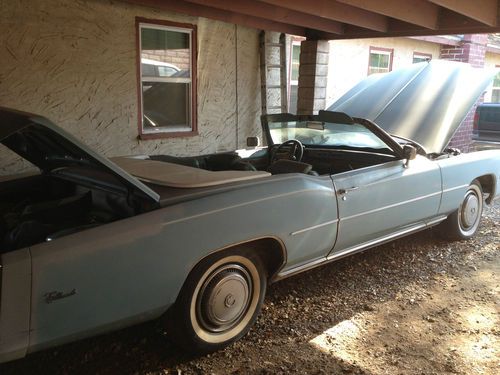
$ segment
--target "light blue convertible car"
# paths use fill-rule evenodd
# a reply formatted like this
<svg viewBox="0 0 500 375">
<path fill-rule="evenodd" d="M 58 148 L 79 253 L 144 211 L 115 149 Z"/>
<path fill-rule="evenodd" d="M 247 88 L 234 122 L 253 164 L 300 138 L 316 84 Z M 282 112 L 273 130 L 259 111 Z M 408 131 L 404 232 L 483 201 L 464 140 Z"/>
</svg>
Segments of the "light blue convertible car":
<svg viewBox="0 0 500 375">
<path fill-rule="evenodd" d="M 490 79 L 462 64 L 422 63 L 381 77 L 370 77 L 334 104 L 333 111 L 323 111 L 314 116 L 270 115 L 262 118 L 267 145 L 227 153 L 189 157 L 158 155 L 105 159 L 42 117 L 7 109 L 0 109 L 0 142 L 36 167 L 35 171 L 0 177 L 0 249 L 1 263 L 0 362 L 16 359 L 38 350 L 161 317 L 175 341 L 188 350 L 201 353 L 219 349 L 244 335 L 256 319 L 264 298 L 267 284 L 405 235 L 435 226 L 450 239 L 468 239 L 478 231 L 484 202 L 489 203 L 500 193 L 500 151 L 484 151 L 466 154 L 444 149 L 450 138 Z"/>
</svg>

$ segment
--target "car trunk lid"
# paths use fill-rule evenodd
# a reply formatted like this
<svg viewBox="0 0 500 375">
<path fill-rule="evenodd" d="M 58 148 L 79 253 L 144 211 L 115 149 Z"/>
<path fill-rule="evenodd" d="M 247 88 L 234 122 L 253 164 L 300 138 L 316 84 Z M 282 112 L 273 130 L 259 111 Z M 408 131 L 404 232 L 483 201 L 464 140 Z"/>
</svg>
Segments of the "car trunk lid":
<svg viewBox="0 0 500 375">
<path fill-rule="evenodd" d="M 106 171 L 118 179 L 127 189 L 141 193 L 154 202 L 159 202 L 158 194 L 109 160 L 101 156 L 58 127 L 53 124 L 47 119 L 43 117 L 0 107 L 0 142 L 13 151 L 45 172 L 50 172 L 65 167 L 84 166 Z"/>
</svg>

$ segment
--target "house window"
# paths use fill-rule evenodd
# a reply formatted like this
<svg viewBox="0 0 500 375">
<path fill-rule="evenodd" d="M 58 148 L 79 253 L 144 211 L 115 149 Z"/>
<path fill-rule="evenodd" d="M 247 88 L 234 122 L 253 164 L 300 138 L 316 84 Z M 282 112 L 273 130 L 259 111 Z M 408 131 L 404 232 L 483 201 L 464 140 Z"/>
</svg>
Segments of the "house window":
<svg viewBox="0 0 500 375">
<path fill-rule="evenodd" d="M 140 103 L 139 124 L 139 136 L 143 139 L 176 136 L 186 136 L 196 134 L 196 53 L 196 30 L 194 25 L 179 24 L 175 23 L 137 19 L 139 80 L 139 99 Z"/>
<path fill-rule="evenodd" d="M 429 61 L 432 59 L 432 54 L 415 52 L 413 54 L 413 63 L 418 63 L 422 62 Z"/>
<path fill-rule="evenodd" d="M 288 109 L 290 113 L 296 113 L 297 109 L 298 85 L 299 72 L 300 60 L 300 56 L 301 42 L 293 40 L 291 48 L 290 69 L 289 103 L 289 107 Z"/>
<path fill-rule="evenodd" d="M 378 48 L 370 47 L 369 60 L 368 75 L 376 73 L 384 73 L 388 72 L 392 70 L 393 49 Z"/>
<path fill-rule="evenodd" d="M 494 103 L 500 103 L 500 72 L 499 74 L 498 72 L 493 81 L 492 90 L 491 102 Z M 496 66 L 497 70 L 499 67 L 500 66 Z"/>
</svg>

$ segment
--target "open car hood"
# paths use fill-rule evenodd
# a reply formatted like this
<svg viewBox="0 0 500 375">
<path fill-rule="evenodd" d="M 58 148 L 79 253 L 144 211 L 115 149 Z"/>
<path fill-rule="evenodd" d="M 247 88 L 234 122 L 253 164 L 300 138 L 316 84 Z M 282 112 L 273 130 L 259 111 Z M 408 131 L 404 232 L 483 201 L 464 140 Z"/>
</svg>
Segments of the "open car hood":
<svg viewBox="0 0 500 375">
<path fill-rule="evenodd" d="M 143 195 L 155 202 L 159 202 L 159 195 L 148 187 L 106 158 L 101 156 L 43 117 L 0 107 L 0 142 L 7 147 L 42 170 L 47 173 L 74 167 L 95 169 L 109 173 L 120 181 L 127 189 Z"/>
<path fill-rule="evenodd" d="M 473 105 L 491 82 L 495 71 L 491 70 L 473 68 L 468 64 L 442 60 L 433 60 L 429 62 L 417 63 L 405 68 L 399 69 L 389 73 L 372 75 L 361 81 L 328 108 L 328 110 L 348 113 L 349 115 L 368 119 L 374 122 L 388 133 L 413 140 L 423 146 L 427 152 L 439 153 L 445 148 Z"/>
</svg>

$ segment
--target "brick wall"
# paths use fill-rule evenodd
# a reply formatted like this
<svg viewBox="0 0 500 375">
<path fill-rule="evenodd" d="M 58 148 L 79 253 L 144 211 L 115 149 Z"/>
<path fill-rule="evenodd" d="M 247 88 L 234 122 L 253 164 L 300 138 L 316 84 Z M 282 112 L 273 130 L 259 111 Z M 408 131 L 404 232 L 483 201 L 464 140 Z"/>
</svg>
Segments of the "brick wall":
<svg viewBox="0 0 500 375">
<path fill-rule="evenodd" d="M 174 65 L 181 70 L 189 70 L 190 62 L 190 51 L 185 49 L 170 49 L 168 50 L 143 50 L 142 57 L 163 62 L 166 62 Z"/>
<path fill-rule="evenodd" d="M 470 34 L 464 36 L 463 40 L 459 46 L 442 46 L 440 53 L 440 58 L 448 60 L 464 62 L 471 64 L 473 67 L 484 68 L 486 50 L 486 46 L 488 41 L 488 34 Z M 482 103 L 484 99 L 483 95 L 473 107 L 464 120 L 447 147 L 452 147 L 457 148 L 465 152 L 469 151 L 472 135 L 473 119 L 477 104 Z"/>
<path fill-rule="evenodd" d="M 324 110 L 326 105 L 326 90 L 328 79 L 328 74 L 329 52 L 330 47 L 328 41 L 308 41 L 306 40 L 301 42 L 301 47 L 299 71 L 299 78 L 297 108 L 297 114 L 317 114 L 319 110 Z"/>
</svg>

